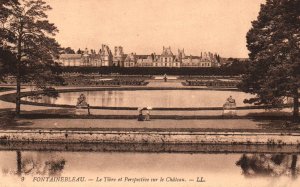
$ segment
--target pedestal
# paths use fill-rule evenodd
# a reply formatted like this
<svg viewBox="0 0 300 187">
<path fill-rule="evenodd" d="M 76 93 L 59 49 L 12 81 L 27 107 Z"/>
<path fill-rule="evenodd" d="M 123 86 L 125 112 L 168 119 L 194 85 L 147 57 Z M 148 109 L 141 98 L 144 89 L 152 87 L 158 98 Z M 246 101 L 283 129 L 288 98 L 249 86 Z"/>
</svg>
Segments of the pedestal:
<svg viewBox="0 0 300 187">
<path fill-rule="evenodd" d="M 236 116 L 237 115 L 236 110 L 237 109 L 223 109 L 223 116 L 231 116 L 229 117 Z"/>
<path fill-rule="evenodd" d="M 86 106 L 86 108 L 79 107 L 81 108 L 76 108 L 75 113 L 77 115 L 91 115 L 89 114 L 89 110 Z"/>
<path fill-rule="evenodd" d="M 234 103 L 230 103 L 226 102 L 223 106 L 223 116 L 227 116 L 232 117 L 237 115 L 236 108 L 236 104 Z"/>
</svg>

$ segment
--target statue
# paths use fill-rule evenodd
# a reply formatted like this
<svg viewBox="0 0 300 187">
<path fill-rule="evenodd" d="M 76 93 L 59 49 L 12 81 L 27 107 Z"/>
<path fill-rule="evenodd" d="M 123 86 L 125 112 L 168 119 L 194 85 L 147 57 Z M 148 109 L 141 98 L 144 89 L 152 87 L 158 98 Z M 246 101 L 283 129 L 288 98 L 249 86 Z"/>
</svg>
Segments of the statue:
<svg viewBox="0 0 300 187">
<path fill-rule="evenodd" d="M 76 108 L 77 107 L 87 107 L 88 105 L 86 101 L 86 98 L 84 94 L 81 94 L 77 100 Z"/>
<path fill-rule="evenodd" d="M 227 103 L 231 104 L 235 104 L 235 99 L 231 98 L 233 97 L 231 95 L 228 99 L 227 97 Z"/>
<path fill-rule="evenodd" d="M 83 94 L 81 94 L 77 100 L 76 109 L 76 115 L 90 115 L 90 107 L 88 103 L 86 101 L 86 96 Z"/>
<path fill-rule="evenodd" d="M 223 106 L 223 117 L 224 115 L 231 116 L 235 116 L 236 114 L 236 104 L 235 99 L 231 98 L 233 97 L 231 95 L 228 99 L 227 97 L 225 104 Z"/>
</svg>

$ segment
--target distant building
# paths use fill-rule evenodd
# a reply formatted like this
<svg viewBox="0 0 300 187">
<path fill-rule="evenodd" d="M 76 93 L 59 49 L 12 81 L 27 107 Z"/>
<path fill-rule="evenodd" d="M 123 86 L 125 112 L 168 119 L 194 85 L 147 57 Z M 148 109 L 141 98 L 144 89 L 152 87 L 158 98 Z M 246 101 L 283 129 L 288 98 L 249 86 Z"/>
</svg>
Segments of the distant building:
<svg viewBox="0 0 300 187">
<path fill-rule="evenodd" d="M 82 66 L 90 66 L 91 64 L 90 56 L 87 48 L 86 48 L 82 55 Z"/>
<path fill-rule="evenodd" d="M 113 65 L 112 61 L 113 57 L 111 51 L 108 46 L 109 45 L 102 45 L 102 47 L 99 52 L 99 58 L 101 61 L 101 66 L 111 66 Z"/>
<path fill-rule="evenodd" d="M 95 50 L 91 50 L 90 53 L 86 47 L 85 51 L 81 54 L 61 54 L 59 60 L 60 64 L 64 66 L 88 66 L 95 67 L 108 66 L 131 67 L 177 67 L 175 68 L 184 67 L 220 67 L 220 59 L 219 55 L 208 52 L 201 52 L 200 56 L 186 56 L 184 49 L 180 50 L 179 48 L 177 55 L 174 55 L 171 50 L 171 47 L 163 47 L 162 55 L 156 55 L 156 53 L 152 53 L 149 55 L 137 55 L 136 53 L 124 54 L 123 47 L 121 46 L 115 46 L 113 54 L 107 45 L 103 45 L 97 54 Z"/>
<path fill-rule="evenodd" d="M 64 66 L 80 66 L 84 65 L 82 63 L 82 54 L 61 54 L 59 60 L 58 60 L 61 65 Z"/>
<path fill-rule="evenodd" d="M 172 65 L 174 61 L 174 57 L 175 57 L 172 52 L 171 49 L 171 47 L 166 48 L 164 47 L 163 46 L 163 51 L 159 58 L 160 60 L 157 64 L 157 66 L 164 67 L 170 67 L 174 66 Z"/>
<path fill-rule="evenodd" d="M 124 66 L 124 64 L 125 56 L 123 51 L 123 47 L 120 46 L 116 46 L 114 51 L 113 60 L 113 66 Z"/>
<path fill-rule="evenodd" d="M 137 62 L 137 61 L 136 57 L 137 58 L 135 53 L 131 53 L 127 55 L 124 62 L 124 67 L 135 67 Z"/>
<path fill-rule="evenodd" d="M 113 64 L 113 60 L 112 62 L 113 56 L 108 46 L 107 45 L 103 45 L 97 54 L 95 50 L 91 50 L 91 52 L 89 52 L 87 48 L 86 48 L 82 54 L 61 54 L 58 60 L 59 63 L 63 66 L 86 66 L 95 67 L 108 66 L 112 66 Z"/>
</svg>

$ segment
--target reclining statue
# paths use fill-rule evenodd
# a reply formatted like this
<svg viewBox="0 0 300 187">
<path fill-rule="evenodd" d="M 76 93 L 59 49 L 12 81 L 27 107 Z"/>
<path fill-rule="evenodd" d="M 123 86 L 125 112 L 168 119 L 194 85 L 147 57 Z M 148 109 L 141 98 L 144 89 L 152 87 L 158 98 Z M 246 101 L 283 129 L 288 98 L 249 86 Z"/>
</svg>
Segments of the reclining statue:
<svg viewBox="0 0 300 187">
<path fill-rule="evenodd" d="M 76 108 L 75 113 L 77 115 L 90 115 L 90 107 L 86 100 L 86 96 L 83 94 L 81 94 L 77 100 Z"/>
<path fill-rule="evenodd" d="M 228 99 L 227 97 L 225 104 L 223 106 L 224 109 L 235 109 L 236 108 L 236 104 L 235 99 L 231 98 L 233 97 L 231 95 Z"/>
<path fill-rule="evenodd" d="M 86 101 L 86 96 L 83 94 L 81 94 L 77 100 L 77 102 L 76 107 L 80 107 L 78 108 L 83 107 L 88 107 L 88 103 Z"/>
</svg>

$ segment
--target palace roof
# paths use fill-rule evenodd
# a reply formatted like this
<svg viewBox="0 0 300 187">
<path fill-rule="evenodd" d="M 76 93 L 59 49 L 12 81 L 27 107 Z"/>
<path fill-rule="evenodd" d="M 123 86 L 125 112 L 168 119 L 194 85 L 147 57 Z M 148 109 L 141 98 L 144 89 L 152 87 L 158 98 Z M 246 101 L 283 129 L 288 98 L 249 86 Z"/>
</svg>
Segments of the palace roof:
<svg viewBox="0 0 300 187">
<path fill-rule="evenodd" d="M 163 51 L 161 55 L 162 56 L 173 56 L 173 54 L 170 47 L 167 48 L 163 47 Z"/>
</svg>

